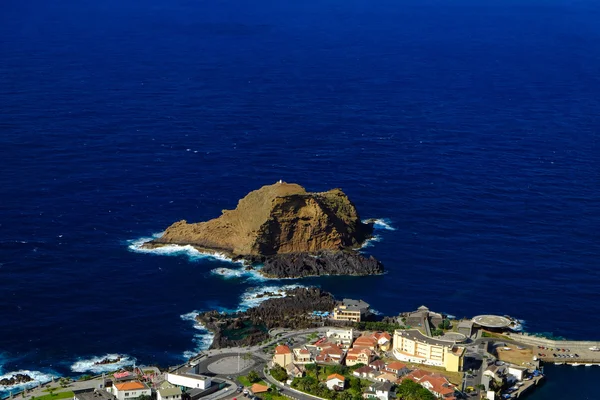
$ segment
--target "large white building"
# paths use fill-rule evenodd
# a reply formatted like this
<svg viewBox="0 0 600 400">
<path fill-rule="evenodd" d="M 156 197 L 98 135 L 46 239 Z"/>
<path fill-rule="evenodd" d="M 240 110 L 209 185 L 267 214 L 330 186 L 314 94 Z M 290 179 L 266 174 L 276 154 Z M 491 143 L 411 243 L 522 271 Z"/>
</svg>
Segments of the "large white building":
<svg viewBox="0 0 600 400">
<path fill-rule="evenodd" d="M 189 372 L 176 374 L 172 373 L 166 373 L 166 380 L 170 383 L 174 385 L 191 389 L 200 389 L 204 390 L 210 387 L 212 383 L 212 379 L 210 377 Z"/>
<path fill-rule="evenodd" d="M 393 349 L 393 353 L 396 358 L 401 361 L 431 365 L 444 367 L 447 370 L 457 372 L 462 370 L 465 348 L 458 346 L 453 342 L 436 339 L 426 336 L 416 329 L 408 330 L 396 330 L 394 334 Z"/>
</svg>

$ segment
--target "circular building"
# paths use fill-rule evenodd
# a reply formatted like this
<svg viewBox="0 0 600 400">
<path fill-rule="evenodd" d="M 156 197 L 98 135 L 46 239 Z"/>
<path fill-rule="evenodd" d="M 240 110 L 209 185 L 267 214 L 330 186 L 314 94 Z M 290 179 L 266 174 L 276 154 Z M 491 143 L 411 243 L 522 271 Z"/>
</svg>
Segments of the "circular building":
<svg viewBox="0 0 600 400">
<path fill-rule="evenodd" d="M 508 328 L 511 323 L 511 320 L 503 316 L 491 315 L 480 315 L 472 318 L 473 323 L 481 327 L 495 330 L 504 329 Z"/>
</svg>

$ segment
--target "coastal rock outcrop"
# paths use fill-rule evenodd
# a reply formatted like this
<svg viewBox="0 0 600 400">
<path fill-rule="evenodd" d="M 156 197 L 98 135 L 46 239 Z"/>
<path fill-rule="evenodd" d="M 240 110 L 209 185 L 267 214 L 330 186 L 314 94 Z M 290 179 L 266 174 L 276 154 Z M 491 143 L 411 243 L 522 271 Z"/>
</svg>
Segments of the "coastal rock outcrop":
<svg viewBox="0 0 600 400">
<path fill-rule="evenodd" d="M 179 245 L 191 245 L 202 251 L 223 253 L 237 260 L 241 259 L 250 264 L 264 263 L 263 274 L 276 277 L 298 277 L 312 275 L 365 275 L 383 272 L 383 266 L 372 257 L 367 258 L 353 251 L 359 247 L 372 235 L 373 224 L 362 222 L 354 205 L 341 189 L 333 189 L 325 192 L 309 193 L 301 186 L 280 181 L 251 192 L 239 201 L 235 210 L 224 210 L 220 217 L 205 222 L 189 223 L 184 220 L 174 223 L 158 238 L 143 245 L 148 249 L 172 244 Z"/>
<path fill-rule="evenodd" d="M 281 182 L 263 187 L 250 193 L 240 200 L 235 210 L 224 210 L 219 218 L 197 223 L 188 223 L 184 220 L 175 223 L 166 229 L 161 237 L 149 242 L 148 246 L 168 244 L 190 245 L 210 250 L 221 251 L 233 256 L 268 255 L 287 253 L 312 252 L 357 247 L 369 237 L 372 231 L 372 225 L 362 223 L 354 205 L 339 188 L 319 193 L 309 193 L 300 185 Z"/>
<path fill-rule="evenodd" d="M 7 378 L 0 379 L 0 386 L 10 386 L 19 385 L 25 383 L 30 382 L 34 380 L 33 378 L 26 374 L 18 373 L 15 374 Z"/>
<path fill-rule="evenodd" d="M 256 307 L 251 308 L 246 311 L 229 314 L 224 314 L 214 311 L 202 313 L 197 316 L 197 320 L 215 335 L 211 345 L 212 349 L 225 347 L 254 345 L 269 338 L 268 331 L 273 328 L 284 328 L 301 329 L 319 326 L 319 321 L 311 317 L 311 311 L 331 311 L 336 303 L 334 297 L 329 293 L 317 288 L 296 288 L 287 291 L 283 297 L 266 300 Z"/>
<path fill-rule="evenodd" d="M 265 258 L 262 262 L 263 266 L 260 270 L 265 276 L 279 278 L 290 278 L 325 275 L 371 275 L 383 273 L 383 265 L 372 256 L 366 257 L 359 253 L 342 251 L 337 252 L 323 251 L 315 254 L 295 253 L 280 254 Z"/>
</svg>

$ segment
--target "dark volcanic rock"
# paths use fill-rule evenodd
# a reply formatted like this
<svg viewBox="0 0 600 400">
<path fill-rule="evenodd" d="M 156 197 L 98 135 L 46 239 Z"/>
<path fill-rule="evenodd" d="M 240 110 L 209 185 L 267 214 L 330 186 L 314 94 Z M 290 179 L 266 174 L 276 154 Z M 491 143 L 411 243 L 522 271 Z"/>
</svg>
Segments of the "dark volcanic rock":
<svg viewBox="0 0 600 400">
<path fill-rule="evenodd" d="M 213 311 L 200 314 L 197 318 L 209 330 L 215 334 L 211 348 L 217 348 L 254 345 L 269 338 L 268 330 L 276 327 L 298 329 L 310 328 L 318 325 L 318 321 L 314 319 L 310 315 L 312 311 L 331 311 L 336 303 L 332 295 L 317 288 L 297 288 L 286 292 L 286 297 L 266 300 L 258 306 L 245 311 L 232 314 L 223 314 Z"/>
<path fill-rule="evenodd" d="M 361 254 L 353 252 L 320 252 L 316 254 L 298 253 L 281 254 L 263 258 L 264 267 L 260 270 L 266 276 L 282 278 L 291 278 L 324 275 L 367 275 L 380 274 L 384 272 L 383 265 L 377 260 L 371 256 L 367 258 Z"/>
<path fill-rule="evenodd" d="M 0 380 L 0 386 L 10 386 L 17 385 L 33 381 L 33 378 L 26 374 L 25 374 L 18 373 L 8 378 L 4 378 Z"/>
</svg>

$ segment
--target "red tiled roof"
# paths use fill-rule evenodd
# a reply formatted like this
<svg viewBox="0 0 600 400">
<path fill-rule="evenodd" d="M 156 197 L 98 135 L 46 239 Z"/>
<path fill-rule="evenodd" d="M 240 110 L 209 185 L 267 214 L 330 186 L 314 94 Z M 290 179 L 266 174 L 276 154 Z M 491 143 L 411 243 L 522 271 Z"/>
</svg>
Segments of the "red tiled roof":
<svg viewBox="0 0 600 400">
<path fill-rule="evenodd" d="M 291 351 L 289 347 L 285 345 L 280 345 L 275 348 L 275 354 L 291 354 Z"/>
<path fill-rule="evenodd" d="M 332 379 L 336 379 L 336 378 L 342 381 L 345 381 L 345 377 L 339 374 L 332 374 L 327 377 L 327 381 L 331 380 Z"/>
<path fill-rule="evenodd" d="M 391 370 L 395 370 L 398 371 L 408 367 L 404 363 L 397 361 L 396 361 L 388 364 L 387 365 L 387 369 Z"/>
<path fill-rule="evenodd" d="M 145 385 L 138 381 L 131 381 L 130 382 L 120 383 L 122 384 L 117 384 L 113 385 L 120 391 L 139 390 L 140 390 L 148 388 Z"/>
<path fill-rule="evenodd" d="M 267 392 L 269 388 L 270 387 L 260 384 L 256 383 L 252 385 L 250 389 L 254 394 Z"/>
</svg>

